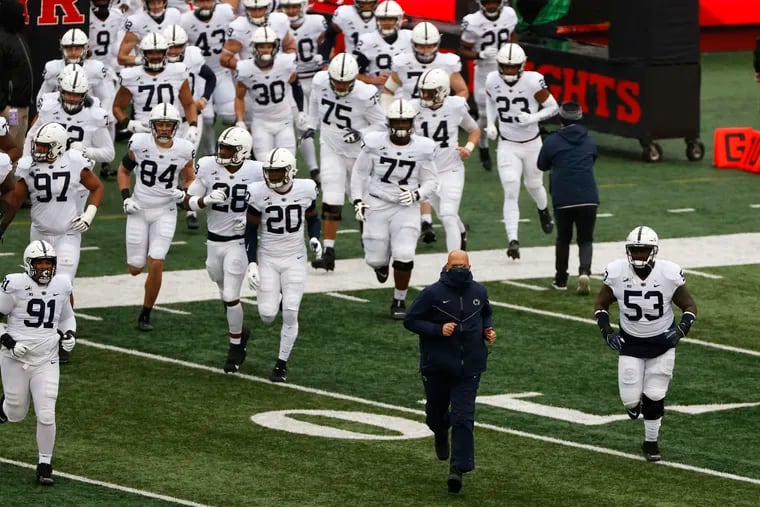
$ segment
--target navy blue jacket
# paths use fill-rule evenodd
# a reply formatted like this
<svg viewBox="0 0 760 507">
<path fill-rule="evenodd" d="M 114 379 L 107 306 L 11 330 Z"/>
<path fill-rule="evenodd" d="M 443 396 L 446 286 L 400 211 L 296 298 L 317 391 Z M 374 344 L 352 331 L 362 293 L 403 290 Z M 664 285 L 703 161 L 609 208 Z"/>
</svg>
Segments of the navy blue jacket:
<svg viewBox="0 0 760 507">
<path fill-rule="evenodd" d="M 464 286 L 459 287 L 449 281 L 446 272 L 442 271 L 439 281 L 425 288 L 418 296 L 409 309 L 404 320 L 404 326 L 409 330 L 419 335 L 420 359 L 420 369 L 422 373 L 442 372 L 458 376 L 468 376 L 477 374 L 486 370 L 488 350 L 484 338 L 484 330 L 492 326 L 492 309 L 489 302 L 486 287 L 470 279 Z M 442 325 L 454 321 L 457 325 L 452 335 L 448 337 L 442 335 Z"/>
<path fill-rule="evenodd" d="M 596 145 L 589 135 L 586 128 L 578 124 L 570 124 L 549 135 L 544 141 L 537 162 L 538 168 L 543 171 L 551 170 L 550 187 L 554 209 L 583 205 L 598 205 L 600 201 L 593 168 L 597 155 Z"/>
</svg>

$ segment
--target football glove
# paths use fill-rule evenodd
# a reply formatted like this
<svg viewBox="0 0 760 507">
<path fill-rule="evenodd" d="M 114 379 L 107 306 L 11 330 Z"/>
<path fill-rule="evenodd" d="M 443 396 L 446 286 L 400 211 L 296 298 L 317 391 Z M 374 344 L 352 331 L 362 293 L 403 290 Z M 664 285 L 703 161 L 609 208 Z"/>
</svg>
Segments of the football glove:
<svg viewBox="0 0 760 507">
<path fill-rule="evenodd" d="M 11 351 L 14 358 L 19 359 L 23 357 L 29 348 L 26 344 L 19 343 L 8 334 L 4 333 L 0 338 L 0 345 L 4 346 Z"/>
<path fill-rule="evenodd" d="M 61 335 L 60 341 L 61 347 L 64 351 L 68 352 L 72 351 L 76 344 L 76 333 L 72 329 Z"/>
<path fill-rule="evenodd" d="M 498 52 L 498 48 L 492 46 L 482 50 L 478 54 L 478 59 L 489 60 L 495 60 L 497 56 Z"/>
<path fill-rule="evenodd" d="M 140 122 L 135 120 L 130 120 L 127 125 L 126 130 L 132 133 L 149 133 L 152 131 L 147 127 Z"/>
<path fill-rule="evenodd" d="M 490 125 L 485 128 L 485 133 L 488 139 L 491 140 L 496 140 L 498 136 L 498 131 L 496 127 L 492 125 Z"/>
<path fill-rule="evenodd" d="M 97 207 L 93 205 L 88 205 L 87 209 L 83 213 L 72 219 L 72 229 L 78 232 L 83 233 L 89 230 L 90 226 L 94 219 L 95 215 L 97 211 Z"/>
<path fill-rule="evenodd" d="M 239 121 L 235 123 L 235 127 L 241 128 L 247 131 L 249 130 L 247 124 L 243 121 Z"/>
<path fill-rule="evenodd" d="M 306 112 L 298 112 L 296 119 L 296 128 L 300 131 L 304 131 L 308 130 L 308 126 L 309 118 Z"/>
<path fill-rule="evenodd" d="M 69 150 L 73 150 L 71 149 L 77 150 L 82 152 L 85 158 L 87 158 L 87 150 L 85 146 L 80 142 L 78 141 L 74 141 L 76 142 L 72 142 L 69 146 Z"/>
<path fill-rule="evenodd" d="M 681 320 L 678 325 L 672 327 L 665 332 L 665 339 L 674 347 L 677 345 L 681 338 L 686 337 L 692 325 L 696 318 L 691 312 L 685 312 L 682 316 Z"/>
<path fill-rule="evenodd" d="M 227 195 L 225 191 L 221 188 L 216 188 L 211 191 L 208 195 L 203 198 L 204 207 L 205 206 L 224 203 L 227 199 Z"/>
<path fill-rule="evenodd" d="M 245 234 L 246 226 L 246 219 L 242 219 L 240 220 L 236 220 L 233 226 L 233 233 L 237 236 L 241 236 Z"/>
<path fill-rule="evenodd" d="M 361 132 L 355 129 L 350 129 L 344 134 L 343 138 L 344 142 L 349 144 L 353 144 L 361 140 L 362 136 Z"/>
<path fill-rule="evenodd" d="M 315 129 L 311 128 L 307 128 L 300 137 L 300 143 L 302 143 L 307 139 L 312 139 L 314 138 L 316 133 Z"/>
<path fill-rule="evenodd" d="M 528 113 L 522 111 L 516 116 L 517 122 L 521 125 L 530 125 L 536 123 L 538 120 L 534 114 Z"/>
<path fill-rule="evenodd" d="M 412 190 L 401 188 L 399 195 L 399 203 L 403 205 L 407 206 L 411 205 L 416 202 L 419 201 L 420 197 L 418 190 Z"/>
<path fill-rule="evenodd" d="M 185 137 L 187 141 L 194 145 L 198 142 L 199 136 L 199 131 L 197 126 L 194 126 L 190 125 L 187 130 Z"/>
<path fill-rule="evenodd" d="M 139 205 L 133 198 L 129 197 L 123 201 L 123 209 L 125 214 L 130 215 L 136 213 L 141 210 Z"/>
<path fill-rule="evenodd" d="M 602 331 L 602 335 L 610 348 L 618 352 L 620 352 L 625 341 L 621 336 L 619 332 L 615 332 L 610 328 L 609 332 Z"/>
<path fill-rule="evenodd" d="M 322 246 L 318 238 L 314 237 L 313 237 L 309 239 L 309 245 L 310 249 L 314 252 L 315 256 L 317 259 L 322 257 Z"/>
<path fill-rule="evenodd" d="M 174 202 L 179 203 L 183 202 L 186 196 L 186 192 L 184 190 L 177 188 L 172 188 L 170 191 L 170 195 L 174 201 Z"/>
<path fill-rule="evenodd" d="M 357 221 L 364 222 L 366 219 L 366 212 L 370 207 L 360 199 L 356 199 L 358 200 L 354 201 L 355 217 Z"/>
<path fill-rule="evenodd" d="M 319 191 L 321 188 L 321 178 L 320 169 L 311 169 L 310 172 L 310 176 L 311 178 L 315 183 Z"/>
<path fill-rule="evenodd" d="M 259 288 L 260 284 L 260 279 L 259 270 L 258 266 L 256 262 L 250 262 L 247 271 L 247 276 L 248 284 L 250 289 L 255 291 Z"/>
</svg>

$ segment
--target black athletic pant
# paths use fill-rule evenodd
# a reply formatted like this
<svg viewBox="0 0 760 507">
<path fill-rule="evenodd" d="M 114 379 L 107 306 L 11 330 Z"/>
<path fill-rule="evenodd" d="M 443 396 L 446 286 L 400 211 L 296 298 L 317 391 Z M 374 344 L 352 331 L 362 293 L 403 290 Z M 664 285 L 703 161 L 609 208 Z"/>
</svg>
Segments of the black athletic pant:
<svg viewBox="0 0 760 507">
<path fill-rule="evenodd" d="M 573 225 L 577 230 L 577 243 L 579 247 L 579 274 L 591 274 L 591 266 L 593 250 L 593 235 L 596 219 L 597 205 L 585 205 L 562 208 L 555 208 L 555 222 L 557 233 L 555 245 L 555 270 L 560 282 L 567 281 L 570 244 L 573 237 Z"/>
</svg>

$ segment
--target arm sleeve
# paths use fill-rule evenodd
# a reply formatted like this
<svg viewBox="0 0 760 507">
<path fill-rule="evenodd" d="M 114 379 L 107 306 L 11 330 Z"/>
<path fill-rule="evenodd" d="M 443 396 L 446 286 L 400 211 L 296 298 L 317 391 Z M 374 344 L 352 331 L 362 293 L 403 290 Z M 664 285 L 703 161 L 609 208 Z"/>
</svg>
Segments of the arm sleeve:
<svg viewBox="0 0 760 507">
<path fill-rule="evenodd" d="M 215 89 L 216 83 L 216 76 L 211 68 L 207 65 L 203 64 L 199 72 L 199 76 L 205 80 L 204 90 L 202 96 L 207 102 L 211 101 Z"/>
<path fill-rule="evenodd" d="M 361 130 L 363 136 L 372 131 L 381 131 L 385 129 L 386 121 L 384 110 L 377 102 L 377 98 L 373 97 L 367 110 L 366 115 L 369 125 Z"/>
<path fill-rule="evenodd" d="M 550 94 L 549 96 L 541 105 L 541 109 L 535 114 L 539 121 L 542 121 L 550 118 L 559 112 L 559 107 L 557 103 L 555 98 Z"/>
<path fill-rule="evenodd" d="M 365 193 L 366 186 L 367 186 L 371 164 L 370 158 L 365 150 L 362 150 L 356 160 L 352 169 L 351 186 L 351 199 L 352 203 L 357 200 L 362 199 Z"/>
<path fill-rule="evenodd" d="M 368 59 L 363 53 L 354 50 L 354 55 L 356 58 L 359 68 L 359 74 L 367 74 L 370 63 Z"/>
<path fill-rule="evenodd" d="M 442 326 L 436 323 L 426 320 L 426 315 L 430 308 L 430 290 L 424 290 L 414 301 L 408 310 L 404 320 L 404 325 L 406 329 L 419 335 L 438 336 L 442 336 Z"/>
<path fill-rule="evenodd" d="M 319 117 L 319 105 L 317 95 L 317 93 L 312 92 L 309 96 L 309 100 L 307 108 L 308 120 L 308 128 L 319 129 L 320 122 Z"/>
<path fill-rule="evenodd" d="M 420 187 L 418 191 L 421 200 L 425 200 L 434 194 L 438 186 L 438 170 L 435 161 L 431 160 L 422 166 L 420 177 Z"/>
<path fill-rule="evenodd" d="M 485 296 L 485 300 L 482 309 L 481 315 L 482 319 L 483 329 L 487 329 L 488 328 L 493 327 L 493 321 L 492 316 L 493 312 L 488 297 L 486 290 Z"/>
<path fill-rule="evenodd" d="M 308 234 L 310 238 L 315 238 L 319 239 L 321 230 L 321 222 L 318 214 L 306 217 Z"/>
<path fill-rule="evenodd" d="M 465 114 L 459 126 L 467 132 L 471 133 L 480 128 L 477 123 L 470 114 Z"/>
<path fill-rule="evenodd" d="M 497 116 L 496 104 L 490 94 L 486 93 L 486 126 L 491 126 L 495 124 Z"/>
<path fill-rule="evenodd" d="M 258 235 L 258 224 L 248 221 L 246 225 L 244 242 L 245 242 L 246 251 L 248 262 L 256 262 L 257 257 Z M 248 213 L 259 214 L 259 212 L 253 208 L 249 206 Z"/>
<path fill-rule="evenodd" d="M 323 62 L 329 62 L 330 54 L 335 44 L 338 33 L 334 24 L 330 23 L 327 29 L 324 33 L 324 38 L 322 43 L 319 47 L 319 53 L 322 57 Z"/>
<path fill-rule="evenodd" d="M 303 113 L 304 109 L 304 96 L 303 89 L 298 79 L 297 79 L 291 83 L 292 94 L 298 111 Z"/>
<path fill-rule="evenodd" d="M 115 154 L 114 144 L 111 138 L 107 127 L 101 127 L 94 131 L 91 140 L 91 146 L 86 146 L 87 156 L 96 162 L 104 162 L 109 163 L 114 160 Z"/>
</svg>

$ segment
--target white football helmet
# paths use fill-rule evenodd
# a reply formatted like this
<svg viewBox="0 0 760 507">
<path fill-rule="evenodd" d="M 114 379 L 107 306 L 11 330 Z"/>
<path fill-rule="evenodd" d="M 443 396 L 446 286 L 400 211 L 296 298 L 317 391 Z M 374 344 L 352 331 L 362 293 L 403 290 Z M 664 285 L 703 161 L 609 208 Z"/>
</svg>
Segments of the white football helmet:
<svg viewBox="0 0 760 507">
<path fill-rule="evenodd" d="M 332 58 L 328 67 L 328 72 L 330 85 L 334 93 L 339 97 L 343 97 L 349 94 L 353 89 L 357 77 L 359 73 L 359 67 L 355 57 L 348 53 L 340 53 Z M 337 86 L 337 83 L 348 83 L 345 87 L 341 86 Z"/>
<path fill-rule="evenodd" d="M 23 266 L 26 274 L 36 282 L 41 285 L 47 285 L 55 275 L 57 266 L 57 256 L 54 247 L 46 241 L 40 240 L 33 240 L 25 249 L 23 255 Z M 37 262 L 41 260 L 49 260 L 53 266 L 48 269 L 40 269 L 36 267 Z"/>
<path fill-rule="evenodd" d="M 211 19 L 216 6 L 217 2 L 216 0 L 193 0 L 193 11 L 196 17 L 200 20 L 205 22 Z"/>
<path fill-rule="evenodd" d="M 157 142 L 166 143 L 173 139 L 181 122 L 181 117 L 179 112 L 176 107 L 169 103 L 165 102 L 158 104 L 152 108 L 149 117 L 149 125 L 154 138 Z M 171 124 L 170 128 L 164 128 L 164 124 Z"/>
<path fill-rule="evenodd" d="M 497 54 L 497 60 L 499 68 L 499 73 L 504 81 L 508 84 L 513 84 L 517 82 L 524 71 L 524 67 L 527 57 L 523 49 L 518 44 L 512 43 L 507 43 L 500 48 Z M 506 73 L 505 70 L 516 69 L 516 73 Z"/>
<path fill-rule="evenodd" d="M 180 25 L 172 24 L 165 28 L 162 33 L 168 44 L 167 57 L 168 62 L 179 62 L 183 60 L 186 46 L 187 46 L 189 38 L 186 32 Z M 174 48 L 180 48 L 179 53 L 171 50 Z"/>
<path fill-rule="evenodd" d="M 272 189 L 283 192 L 287 191 L 291 188 L 293 180 L 297 172 L 296 160 L 294 155 L 289 150 L 282 148 L 276 148 L 266 154 L 263 164 L 264 176 L 267 186 Z M 273 180 L 270 172 L 275 171 L 284 171 L 282 178 Z"/>
<path fill-rule="evenodd" d="M 45 124 L 37 131 L 32 140 L 32 154 L 35 161 L 46 163 L 53 163 L 62 155 L 66 148 L 68 136 L 65 128 L 60 123 L 50 122 Z M 38 145 L 47 146 L 47 150 L 41 151 L 38 149 Z"/>
<path fill-rule="evenodd" d="M 89 46 L 88 36 L 81 29 L 73 28 L 64 33 L 60 40 L 60 47 L 65 64 L 75 63 L 80 64 L 86 59 Z"/>
<path fill-rule="evenodd" d="M 431 22 L 420 22 L 412 29 L 412 43 L 415 56 L 420 63 L 430 63 L 436 58 L 441 40 L 440 32 Z"/>
<path fill-rule="evenodd" d="M 238 127 L 233 126 L 224 130 L 218 138 L 216 160 L 217 163 L 224 166 L 231 165 L 237 166 L 242 164 L 246 160 L 250 158 L 252 147 L 252 136 L 248 130 Z M 224 146 L 232 148 L 233 154 L 229 157 L 222 157 L 222 147 Z"/>
<path fill-rule="evenodd" d="M 279 5 L 280 9 L 287 15 L 291 25 L 298 24 L 305 16 L 308 5 L 308 0 L 280 0 Z M 288 7 L 298 7 L 297 14 L 294 15 L 288 14 Z M 290 12 L 296 11 L 295 9 L 291 9 Z"/>
<path fill-rule="evenodd" d="M 505 0 L 476 0 L 479 6 L 481 11 L 486 18 L 490 20 L 496 20 L 500 15 L 504 5 L 506 4 Z"/>
<path fill-rule="evenodd" d="M 433 107 L 442 104 L 450 92 L 450 76 L 445 70 L 438 68 L 434 68 L 426 71 L 419 77 L 417 87 L 420 94 L 420 104 L 425 107 Z"/>
<path fill-rule="evenodd" d="M 79 65 L 75 64 L 69 64 L 64 67 L 59 74 L 58 80 L 59 86 L 59 100 L 64 110 L 70 114 L 76 114 L 83 108 L 89 88 L 88 82 L 83 68 Z"/>
<path fill-rule="evenodd" d="M 244 0 L 244 6 L 246 11 L 246 15 L 250 23 L 256 26 L 263 26 L 267 24 L 268 20 L 268 15 L 271 9 L 272 0 Z M 265 9 L 257 14 L 262 14 L 264 15 L 254 16 L 251 10 Z"/>
<path fill-rule="evenodd" d="M 143 0 L 144 9 L 147 14 L 152 18 L 157 21 L 165 14 L 168 4 L 168 0 Z M 160 6 L 155 6 L 156 2 L 160 2 Z M 151 4 L 155 5 L 151 11 Z"/>
<path fill-rule="evenodd" d="M 655 257 L 658 252 L 658 236 L 654 230 L 646 226 L 638 226 L 629 233 L 626 239 L 626 252 L 629 263 L 635 268 L 643 268 L 649 265 L 653 265 Z M 642 251 L 647 254 L 646 259 L 641 255 Z"/>
<path fill-rule="evenodd" d="M 400 5 L 393 0 L 387 0 L 379 4 L 378 4 L 374 11 L 374 16 L 376 20 L 378 30 L 383 37 L 387 37 L 396 33 L 400 30 L 404 16 L 404 12 Z M 395 19 L 395 23 L 391 29 L 383 29 L 380 19 Z"/>
<path fill-rule="evenodd" d="M 398 99 L 392 102 L 388 107 L 386 111 L 386 116 L 392 140 L 400 141 L 404 141 L 411 137 L 414 132 L 414 120 L 418 112 L 410 100 Z"/>
<path fill-rule="evenodd" d="M 365 23 L 371 19 L 374 15 L 374 11 L 378 3 L 378 0 L 354 0 L 353 5 L 357 12 L 361 18 Z"/>
<path fill-rule="evenodd" d="M 253 33 L 250 45 L 252 53 L 253 52 L 255 61 L 259 67 L 267 67 L 271 66 L 279 47 L 279 40 L 270 26 L 263 26 L 256 29 Z M 260 45 L 271 45 L 272 48 L 270 52 L 262 52 Z"/>
<path fill-rule="evenodd" d="M 163 71 L 167 62 L 167 56 L 169 45 L 165 37 L 160 32 L 154 32 L 147 35 L 141 40 L 138 48 L 143 60 L 143 65 L 146 70 L 157 72 Z"/>
</svg>

